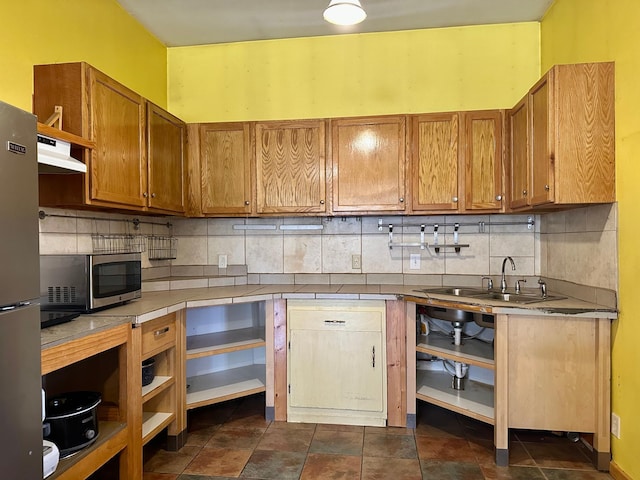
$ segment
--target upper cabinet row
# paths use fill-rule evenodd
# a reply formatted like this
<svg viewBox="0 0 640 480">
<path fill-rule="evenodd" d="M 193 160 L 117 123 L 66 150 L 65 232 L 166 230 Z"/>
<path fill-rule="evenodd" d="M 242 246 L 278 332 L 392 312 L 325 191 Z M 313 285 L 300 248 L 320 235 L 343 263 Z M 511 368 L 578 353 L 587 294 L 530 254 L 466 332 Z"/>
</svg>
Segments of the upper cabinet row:
<svg viewBox="0 0 640 480">
<path fill-rule="evenodd" d="M 64 129 L 96 142 L 96 149 L 80 152 L 88 168 L 88 174 L 40 175 L 40 205 L 45 206 L 109 208 L 200 216 L 294 215 L 406 214 L 487 213 L 553 209 L 569 205 L 615 202 L 614 121 L 614 80 L 612 63 L 553 66 L 513 109 L 308 120 L 186 124 L 85 63 L 34 66 L 34 112 L 43 120 L 62 104 Z"/>
<path fill-rule="evenodd" d="M 504 117 L 500 110 L 458 113 L 367 117 L 275 122 L 250 122 L 189 125 L 190 147 L 188 177 L 190 194 L 187 215 L 314 214 L 344 213 L 501 211 L 504 205 L 502 132 Z"/>
<path fill-rule="evenodd" d="M 161 213 L 184 213 L 183 169 L 186 140 L 186 125 L 180 120 L 86 63 L 72 63 L 34 66 L 34 113 L 44 122 L 58 105 L 63 107 L 62 117 L 64 130 L 94 141 L 96 145 L 94 149 L 80 150 L 71 154 L 83 159 L 87 166 L 87 174 L 43 174 L 39 175 L 40 205 L 47 206 L 110 208 L 128 209 Z"/>
</svg>

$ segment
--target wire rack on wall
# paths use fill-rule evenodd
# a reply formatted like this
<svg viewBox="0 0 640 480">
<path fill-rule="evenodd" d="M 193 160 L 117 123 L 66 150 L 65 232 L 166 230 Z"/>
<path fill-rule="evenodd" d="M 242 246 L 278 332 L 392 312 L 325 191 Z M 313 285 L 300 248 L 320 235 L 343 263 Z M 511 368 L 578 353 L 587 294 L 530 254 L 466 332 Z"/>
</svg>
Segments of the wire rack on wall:
<svg viewBox="0 0 640 480">
<path fill-rule="evenodd" d="M 170 235 L 162 235 L 133 233 L 129 233 L 129 227 L 133 225 L 133 230 L 138 230 L 141 224 L 164 226 L 171 231 L 173 225 L 169 222 L 165 223 L 142 221 L 137 218 L 115 220 L 111 218 L 80 216 L 57 214 L 50 214 L 40 210 L 39 217 L 42 221 L 47 217 L 68 218 L 110 222 L 117 221 L 125 222 L 127 233 L 117 234 L 107 234 L 95 233 L 91 235 L 93 253 L 139 253 L 148 252 L 148 260 L 168 260 L 177 258 L 177 238 Z"/>
</svg>

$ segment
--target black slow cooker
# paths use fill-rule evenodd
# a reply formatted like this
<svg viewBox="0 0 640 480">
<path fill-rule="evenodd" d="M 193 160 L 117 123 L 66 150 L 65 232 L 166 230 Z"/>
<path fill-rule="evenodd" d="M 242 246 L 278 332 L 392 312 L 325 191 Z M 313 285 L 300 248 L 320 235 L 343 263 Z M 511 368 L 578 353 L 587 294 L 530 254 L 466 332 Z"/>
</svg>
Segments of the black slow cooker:
<svg viewBox="0 0 640 480">
<path fill-rule="evenodd" d="M 45 421 L 50 427 L 50 432 L 45 438 L 55 444 L 59 448 L 61 458 L 68 456 L 92 444 L 98 437 L 98 430 L 97 407 L 101 400 L 100 393 L 88 391 L 76 391 L 62 394 L 47 400 Z"/>
</svg>

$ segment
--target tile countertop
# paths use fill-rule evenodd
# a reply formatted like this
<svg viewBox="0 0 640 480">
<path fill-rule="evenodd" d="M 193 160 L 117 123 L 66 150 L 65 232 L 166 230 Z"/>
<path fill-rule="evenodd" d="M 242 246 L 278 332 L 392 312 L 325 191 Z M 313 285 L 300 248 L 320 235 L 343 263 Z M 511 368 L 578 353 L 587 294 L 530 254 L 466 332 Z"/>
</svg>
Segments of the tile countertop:
<svg viewBox="0 0 640 480">
<path fill-rule="evenodd" d="M 401 298 L 428 304 L 433 303 L 441 306 L 445 303 L 451 303 L 472 310 L 495 314 L 544 315 L 616 319 L 618 314 L 615 309 L 571 298 L 523 305 L 515 305 L 509 302 L 480 300 L 472 298 L 419 292 L 420 286 L 392 285 L 358 285 L 346 284 L 324 285 L 301 285 L 276 284 L 272 285 L 243 285 L 149 292 L 143 293 L 142 298 L 130 302 L 124 305 L 91 314 L 90 318 L 121 316 L 128 317 L 135 323 L 142 323 L 181 309 L 276 299 L 293 299 L 394 300 Z"/>
<path fill-rule="evenodd" d="M 48 327 L 41 330 L 41 350 L 45 350 L 86 336 L 95 333 L 101 332 L 122 324 L 134 322 L 136 318 L 129 316 L 118 316 L 110 315 L 104 316 L 86 315 L 82 315 L 68 322 Z"/>
</svg>

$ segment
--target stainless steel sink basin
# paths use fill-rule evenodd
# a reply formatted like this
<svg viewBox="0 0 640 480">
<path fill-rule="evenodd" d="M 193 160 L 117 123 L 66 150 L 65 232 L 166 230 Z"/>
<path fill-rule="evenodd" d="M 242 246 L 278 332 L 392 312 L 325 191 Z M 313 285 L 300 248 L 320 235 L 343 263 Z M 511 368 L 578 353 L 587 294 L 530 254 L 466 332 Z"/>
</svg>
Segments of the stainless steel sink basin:
<svg viewBox="0 0 640 480">
<path fill-rule="evenodd" d="M 485 290 L 480 288 L 466 287 L 438 287 L 434 288 L 429 288 L 416 291 L 425 293 L 440 294 L 458 296 L 474 296 L 482 294 L 489 293 Z"/>
<path fill-rule="evenodd" d="M 492 292 L 485 292 L 478 295 L 473 295 L 474 298 L 490 300 L 496 300 L 514 303 L 525 304 L 550 301 L 563 299 L 567 297 L 555 296 L 551 296 L 543 297 L 537 294 L 524 294 Z"/>
</svg>

